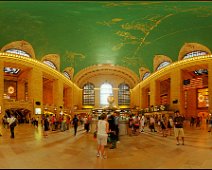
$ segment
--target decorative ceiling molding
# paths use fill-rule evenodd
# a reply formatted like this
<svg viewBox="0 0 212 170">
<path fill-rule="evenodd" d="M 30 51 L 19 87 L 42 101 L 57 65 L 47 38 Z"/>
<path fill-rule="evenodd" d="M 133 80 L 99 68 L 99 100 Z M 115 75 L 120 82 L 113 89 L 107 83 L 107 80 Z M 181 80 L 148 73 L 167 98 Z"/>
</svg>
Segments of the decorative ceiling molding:
<svg viewBox="0 0 212 170">
<path fill-rule="evenodd" d="M 81 88 L 85 83 L 89 81 L 90 78 L 93 78 L 101 75 L 104 79 L 104 75 L 119 76 L 117 77 L 123 78 L 128 85 L 132 88 L 139 82 L 139 78 L 138 77 L 134 72 L 129 69 L 125 67 L 112 65 L 113 64 L 100 64 L 98 65 L 94 65 L 86 68 L 78 72 L 74 78 L 74 82 Z"/>
</svg>

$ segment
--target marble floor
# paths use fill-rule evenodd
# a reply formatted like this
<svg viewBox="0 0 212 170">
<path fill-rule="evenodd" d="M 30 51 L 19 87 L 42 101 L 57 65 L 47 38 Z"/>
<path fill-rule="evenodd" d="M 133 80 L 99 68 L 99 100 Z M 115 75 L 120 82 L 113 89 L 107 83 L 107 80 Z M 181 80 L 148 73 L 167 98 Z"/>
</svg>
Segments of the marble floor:
<svg viewBox="0 0 212 170">
<path fill-rule="evenodd" d="M 79 169 L 157 169 L 208 169 L 212 168 L 212 133 L 208 132 L 207 129 L 191 128 L 189 126 L 185 127 L 185 145 L 177 145 L 174 136 L 162 137 L 161 133 L 155 132 L 150 132 L 147 128 L 144 133 L 132 137 L 125 135 L 120 137 L 120 143 L 118 143 L 116 149 L 109 149 L 107 146 L 107 152 L 108 158 L 106 159 L 96 158 L 96 148 L 97 144 L 91 132 L 87 134 L 80 126 L 76 137 L 73 134 L 73 128 L 64 132 L 56 131 L 49 131 L 48 137 L 43 137 L 41 127 L 36 128 L 29 124 L 20 124 L 15 129 L 15 139 L 11 139 L 9 129 L 6 129 L 1 126 L 0 131 L 4 135 L 0 137 L 0 168 L 3 169 Z"/>
</svg>

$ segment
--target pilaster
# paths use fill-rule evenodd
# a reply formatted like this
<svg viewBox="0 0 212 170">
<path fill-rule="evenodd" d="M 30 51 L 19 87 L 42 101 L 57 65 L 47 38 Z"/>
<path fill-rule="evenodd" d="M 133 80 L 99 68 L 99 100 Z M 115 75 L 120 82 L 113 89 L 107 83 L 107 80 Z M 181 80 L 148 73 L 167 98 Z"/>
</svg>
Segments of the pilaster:
<svg viewBox="0 0 212 170">
<path fill-rule="evenodd" d="M 58 107 L 59 111 L 59 113 L 63 107 L 63 82 L 62 84 L 61 80 L 54 80 L 53 85 L 53 101 L 54 105 Z M 61 106 L 62 108 L 60 108 Z"/>
<path fill-rule="evenodd" d="M 118 108 L 118 91 L 119 89 L 118 88 L 114 88 L 113 90 L 114 102 L 114 106 L 117 106 Z"/>
<path fill-rule="evenodd" d="M 150 106 L 151 106 L 154 105 L 152 106 L 156 105 L 156 81 L 154 80 L 150 82 Z"/>
<path fill-rule="evenodd" d="M 209 98 L 209 106 L 208 110 L 209 110 L 211 114 L 212 112 L 212 63 L 210 62 L 209 61 L 208 68 L 208 84 Z"/>
<path fill-rule="evenodd" d="M 100 106 L 100 89 L 98 88 L 94 88 L 95 92 L 95 106 L 93 107 L 99 108 Z"/>
<path fill-rule="evenodd" d="M 4 62 L 2 61 L 0 61 L 0 118 L 2 118 L 4 114 L 3 97 L 4 93 Z"/>
<path fill-rule="evenodd" d="M 178 110 L 182 111 L 181 105 L 182 99 L 182 95 L 181 97 L 182 91 L 182 79 L 181 70 L 176 68 L 175 70 L 174 68 L 170 75 L 171 77 L 171 82 L 170 89 L 171 87 L 170 96 L 170 108 L 173 110 Z"/>
<path fill-rule="evenodd" d="M 29 98 L 33 103 L 34 108 L 36 107 L 41 108 L 42 111 L 43 107 L 43 75 L 41 70 L 37 68 L 33 67 L 35 68 L 33 68 L 29 71 L 28 78 L 28 92 Z M 35 111 L 34 109 L 32 113 L 35 113 Z M 37 101 L 37 105 L 36 103 Z"/>
</svg>

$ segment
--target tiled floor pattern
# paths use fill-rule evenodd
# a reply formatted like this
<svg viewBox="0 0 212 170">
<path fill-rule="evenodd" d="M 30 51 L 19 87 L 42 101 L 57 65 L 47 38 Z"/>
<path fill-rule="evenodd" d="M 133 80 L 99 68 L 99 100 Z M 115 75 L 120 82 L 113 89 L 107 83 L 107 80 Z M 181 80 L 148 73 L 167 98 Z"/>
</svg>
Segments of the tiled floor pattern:
<svg viewBox="0 0 212 170">
<path fill-rule="evenodd" d="M 163 137 L 159 132 L 151 132 L 147 129 L 142 133 L 137 136 L 120 136 L 120 143 L 118 143 L 116 149 L 107 149 L 108 158 L 106 159 L 96 158 L 96 142 L 93 138 L 92 133 L 87 134 L 82 130 L 79 129 L 77 136 L 73 136 L 73 128 L 67 131 L 63 132 L 58 131 L 54 132 L 50 131 L 48 137 L 43 137 L 41 127 L 37 129 L 29 124 L 21 124 L 16 127 L 15 132 L 15 139 L 10 139 L 10 134 L 9 129 L 0 128 L 3 135 L 0 139 L 0 168 L 9 169 L 13 168 L 22 169 L 70 169 L 101 169 L 105 168 L 122 169 L 142 168 L 147 169 L 156 169 L 160 168 L 171 169 L 175 169 L 212 168 L 212 133 L 207 132 L 207 130 L 202 130 L 198 128 L 191 128 L 187 126 L 185 129 L 185 146 L 181 145 L 177 146 L 174 136 Z"/>
</svg>

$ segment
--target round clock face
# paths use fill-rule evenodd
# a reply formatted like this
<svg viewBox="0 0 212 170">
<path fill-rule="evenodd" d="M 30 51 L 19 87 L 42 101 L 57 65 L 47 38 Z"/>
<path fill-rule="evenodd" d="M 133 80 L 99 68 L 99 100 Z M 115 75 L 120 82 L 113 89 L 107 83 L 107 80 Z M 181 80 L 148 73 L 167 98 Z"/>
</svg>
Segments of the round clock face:
<svg viewBox="0 0 212 170">
<path fill-rule="evenodd" d="M 10 86 L 8 88 L 8 92 L 9 94 L 13 94 L 14 92 L 14 87 Z"/>
<path fill-rule="evenodd" d="M 199 95 L 198 98 L 199 102 L 203 102 L 204 100 L 204 96 L 203 95 Z"/>
</svg>

